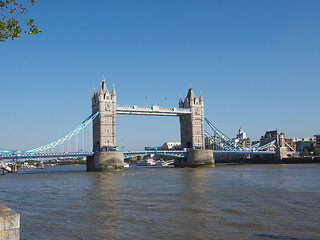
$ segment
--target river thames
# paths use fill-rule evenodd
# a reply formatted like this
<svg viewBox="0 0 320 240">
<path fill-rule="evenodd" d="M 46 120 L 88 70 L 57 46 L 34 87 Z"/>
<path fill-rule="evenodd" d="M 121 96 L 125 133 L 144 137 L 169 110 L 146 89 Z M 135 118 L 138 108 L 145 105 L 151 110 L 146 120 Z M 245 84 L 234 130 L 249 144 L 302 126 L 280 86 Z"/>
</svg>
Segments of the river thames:
<svg viewBox="0 0 320 240">
<path fill-rule="evenodd" d="M 21 214 L 21 239 L 29 240 L 38 239 L 149 239 L 282 239 L 293 240 L 320 239 L 320 164 L 298 164 L 296 165 L 244 165 L 220 166 L 209 169 L 134 167 L 119 173 L 108 173 L 86 172 L 84 166 L 54 166 L 39 170 L 20 171 L 19 173 L 0 176 L 0 202 Z"/>
</svg>

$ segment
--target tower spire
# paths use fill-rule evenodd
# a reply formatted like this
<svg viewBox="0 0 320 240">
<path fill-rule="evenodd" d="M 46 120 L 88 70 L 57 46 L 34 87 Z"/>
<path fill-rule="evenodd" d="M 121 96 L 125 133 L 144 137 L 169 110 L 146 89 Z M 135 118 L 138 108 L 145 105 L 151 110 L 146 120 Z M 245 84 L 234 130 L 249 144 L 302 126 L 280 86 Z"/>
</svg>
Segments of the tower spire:
<svg viewBox="0 0 320 240">
<path fill-rule="evenodd" d="M 194 101 L 195 95 L 192 88 L 191 83 L 188 91 L 187 98 L 189 99 L 190 103 Z"/>
<path fill-rule="evenodd" d="M 102 88 L 103 84 L 101 83 L 100 82 L 100 87 L 99 94 L 102 94 L 103 92 L 103 86 Z"/>
<path fill-rule="evenodd" d="M 183 103 L 181 95 L 181 93 L 180 93 L 179 106 L 180 108 L 183 107 Z"/>
<path fill-rule="evenodd" d="M 113 86 L 112 95 L 116 95 L 115 88 L 115 84 L 113 82 Z"/>
<path fill-rule="evenodd" d="M 102 93 L 105 94 L 107 92 L 109 92 L 107 88 L 104 75 L 103 74 L 102 88 Z"/>
</svg>

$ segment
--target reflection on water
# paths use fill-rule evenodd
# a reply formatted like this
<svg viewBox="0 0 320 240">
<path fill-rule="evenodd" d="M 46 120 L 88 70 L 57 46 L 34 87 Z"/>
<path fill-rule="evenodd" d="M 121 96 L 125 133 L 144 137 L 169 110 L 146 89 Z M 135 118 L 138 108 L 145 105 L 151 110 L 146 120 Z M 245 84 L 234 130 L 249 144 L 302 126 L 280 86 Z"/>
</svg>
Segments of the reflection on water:
<svg viewBox="0 0 320 240">
<path fill-rule="evenodd" d="M 291 239 L 319 239 L 320 213 L 320 165 L 248 165 L 221 167 L 206 169 L 189 169 L 135 167 L 120 173 L 102 173 L 86 172 L 84 166 L 61 166 L 47 167 L 43 170 L 32 170 L 4 176 L 0 176 L 0 201 L 21 214 L 21 239 Z"/>
</svg>

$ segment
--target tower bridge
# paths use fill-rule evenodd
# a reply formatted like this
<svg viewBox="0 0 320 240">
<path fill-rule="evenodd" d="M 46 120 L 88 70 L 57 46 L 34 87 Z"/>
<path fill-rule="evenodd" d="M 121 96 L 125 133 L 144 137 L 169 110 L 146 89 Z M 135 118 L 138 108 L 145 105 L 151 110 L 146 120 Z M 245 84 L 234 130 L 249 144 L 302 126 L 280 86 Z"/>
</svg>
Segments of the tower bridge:
<svg viewBox="0 0 320 240">
<path fill-rule="evenodd" d="M 214 160 L 213 155 L 218 156 L 233 154 L 241 156 L 246 154 L 262 156 L 263 155 L 268 155 L 274 158 L 281 158 L 286 157 L 286 144 L 284 140 L 284 136 L 273 131 L 269 133 L 258 143 L 252 146 L 247 147 L 233 141 L 225 135 L 211 123 L 208 119 L 204 117 L 204 101 L 201 92 L 199 98 L 195 95 L 191 86 L 189 88 L 185 99 L 179 98 L 179 106 L 175 108 L 163 107 L 155 105 L 150 107 L 142 106 L 117 105 L 117 97 L 114 84 L 111 93 L 108 89 L 104 77 L 98 92 L 94 91 L 92 97 L 92 114 L 78 126 L 62 137 L 45 145 L 22 151 L 11 150 L 0 148 L 0 159 L 41 158 L 75 156 L 87 156 L 87 171 L 115 170 L 119 170 L 123 169 L 125 158 L 153 153 L 149 151 L 117 151 L 116 136 L 116 119 L 118 114 L 131 115 L 164 116 L 171 116 L 179 118 L 181 147 L 181 151 L 154 151 L 154 153 L 178 157 L 175 162 L 175 166 L 180 167 L 191 166 L 189 167 L 202 166 L 210 167 L 214 166 Z M 92 122 L 93 146 L 92 151 L 86 152 L 75 152 L 49 153 L 46 151 L 56 148 L 69 141 L 75 136 L 85 129 Z M 206 122 L 214 134 L 211 134 L 203 128 Z M 206 149 L 206 142 L 212 144 L 215 150 Z"/>
<path fill-rule="evenodd" d="M 205 149 L 204 124 L 204 107 L 202 94 L 200 94 L 200 98 L 196 97 L 191 86 L 190 86 L 186 97 L 183 102 L 181 96 L 179 102 L 179 108 L 165 108 L 155 105 L 151 107 L 131 106 L 127 106 L 117 105 L 117 97 L 114 84 L 111 93 L 108 89 L 104 77 L 98 92 L 93 91 L 92 102 L 92 114 L 100 113 L 93 121 L 93 148 L 94 152 L 99 151 L 103 148 L 116 146 L 116 120 L 117 114 L 136 115 L 176 116 L 178 116 L 180 121 L 181 143 L 181 148 Z"/>
<path fill-rule="evenodd" d="M 199 97 L 196 97 L 191 86 L 190 86 L 186 97 L 183 102 L 181 96 L 179 102 L 179 108 L 165 108 L 155 105 L 151 107 L 131 106 L 127 106 L 117 105 L 117 97 L 114 84 L 111 93 L 108 89 L 104 77 L 98 92 L 94 91 L 92 97 L 92 114 L 99 114 L 93 121 L 93 147 L 94 155 L 87 158 L 87 170 L 121 169 L 123 166 L 124 153 L 119 151 L 107 151 L 117 146 L 116 141 L 116 122 L 117 114 L 136 115 L 174 116 L 179 117 L 180 122 L 181 148 L 187 148 L 186 161 L 182 161 L 176 164 L 176 166 L 201 166 L 199 165 L 213 166 L 214 162 L 212 150 L 205 149 L 204 122 L 204 107 L 202 93 Z"/>
</svg>

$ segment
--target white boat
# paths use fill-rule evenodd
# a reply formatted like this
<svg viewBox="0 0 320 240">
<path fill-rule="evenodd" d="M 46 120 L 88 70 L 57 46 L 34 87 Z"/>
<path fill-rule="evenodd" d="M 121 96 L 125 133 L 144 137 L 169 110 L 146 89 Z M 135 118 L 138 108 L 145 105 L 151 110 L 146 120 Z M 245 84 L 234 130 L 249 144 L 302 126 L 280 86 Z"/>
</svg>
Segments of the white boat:
<svg viewBox="0 0 320 240">
<path fill-rule="evenodd" d="M 162 160 L 158 160 L 155 162 L 155 166 L 168 166 L 168 163 L 166 161 Z"/>
<path fill-rule="evenodd" d="M 130 164 L 129 166 L 129 163 L 124 163 L 124 168 L 129 168 Z"/>
<path fill-rule="evenodd" d="M 141 160 L 137 162 L 137 166 L 154 166 L 155 164 L 155 163 L 154 159 L 144 159 L 146 160 Z"/>
</svg>

